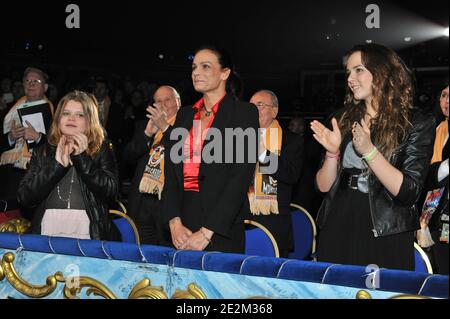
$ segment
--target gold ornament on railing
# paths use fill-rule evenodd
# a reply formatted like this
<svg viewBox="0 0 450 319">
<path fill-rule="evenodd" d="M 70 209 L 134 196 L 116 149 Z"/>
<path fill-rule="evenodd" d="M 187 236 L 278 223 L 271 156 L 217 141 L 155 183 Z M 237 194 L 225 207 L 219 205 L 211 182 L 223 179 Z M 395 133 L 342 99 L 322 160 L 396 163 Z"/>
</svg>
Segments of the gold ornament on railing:
<svg viewBox="0 0 450 319">
<path fill-rule="evenodd" d="M 46 297 L 55 291 L 58 282 L 64 283 L 63 291 L 65 299 L 79 299 L 78 296 L 83 288 L 88 288 L 86 296 L 94 295 L 102 297 L 106 299 L 117 299 L 116 295 L 102 283 L 92 278 L 83 276 L 79 277 L 70 277 L 71 281 L 77 281 L 77 287 L 72 287 L 73 285 L 68 285 L 67 281 L 61 272 L 56 272 L 54 275 L 47 277 L 46 285 L 38 286 L 29 283 L 19 276 L 14 267 L 14 263 L 15 257 L 13 253 L 9 252 L 4 254 L 0 266 L 0 282 L 6 278 L 13 288 L 25 295 L 32 298 L 42 298 Z M 136 284 L 132 289 L 127 299 L 169 299 L 162 286 L 151 286 L 151 281 L 147 277 Z M 188 286 L 187 291 L 177 289 L 171 299 L 207 299 L 203 291 L 195 284 L 191 282 Z"/>
<path fill-rule="evenodd" d="M 188 285 L 188 287 L 187 291 L 178 289 L 175 292 L 172 297 L 172 299 L 207 299 L 206 295 L 204 293 L 198 286 L 193 283 L 192 283 Z"/>
<path fill-rule="evenodd" d="M 30 230 L 31 226 L 31 222 L 23 218 L 19 218 L 21 219 L 13 219 L 1 224 L 0 225 L 0 233 L 7 232 L 22 234 L 26 233 Z"/>
<path fill-rule="evenodd" d="M 76 295 L 80 293 L 82 288 L 90 287 L 85 294 L 89 297 L 91 294 L 102 297 L 106 299 L 117 299 L 117 297 L 104 285 L 100 282 L 94 279 L 87 277 L 73 277 L 79 282 L 79 286 L 70 288 L 65 283 L 64 290 L 64 295 L 66 299 L 81 299 Z M 66 282 L 66 280 L 62 281 Z"/>
<path fill-rule="evenodd" d="M 62 273 L 58 272 L 54 275 L 47 277 L 46 281 L 46 285 L 34 285 L 27 282 L 18 275 L 14 267 L 13 263 L 15 258 L 14 254 L 9 252 L 4 255 L 1 262 L 0 280 L 6 278 L 8 281 L 16 290 L 25 295 L 32 298 L 42 298 L 47 296 L 54 292 L 56 288 L 57 284 L 57 277 L 61 277 Z"/>
<path fill-rule="evenodd" d="M 145 278 L 134 286 L 128 297 L 128 299 L 168 299 L 167 295 L 164 291 L 163 287 L 151 286 L 151 282 L 149 279 Z"/>
<path fill-rule="evenodd" d="M 356 299 L 372 299 L 372 297 L 370 293 L 364 290 L 359 290 L 356 295 Z"/>
</svg>

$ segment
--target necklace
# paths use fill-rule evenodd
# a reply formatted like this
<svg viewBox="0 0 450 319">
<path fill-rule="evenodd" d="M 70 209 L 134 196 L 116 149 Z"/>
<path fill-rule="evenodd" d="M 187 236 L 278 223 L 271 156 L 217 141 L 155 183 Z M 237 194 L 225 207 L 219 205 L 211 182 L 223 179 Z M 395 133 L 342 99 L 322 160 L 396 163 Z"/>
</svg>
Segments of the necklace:
<svg viewBox="0 0 450 319">
<path fill-rule="evenodd" d="M 208 117 L 211 115 L 212 111 L 212 110 L 209 111 L 204 104 L 203 107 L 205 111 L 205 116 Z"/>
<path fill-rule="evenodd" d="M 74 181 L 74 176 L 75 170 L 76 169 L 72 168 L 72 173 L 70 185 L 68 197 L 69 198 L 65 199 L 61 197 L 59 184 L 58 182 L 57 189 L 57 194 L 60 200 L 66 202 L 67 202 L 67 209 L 70 209 L 70 202 L 72 190 L 73 183 Z"/>
</svg>

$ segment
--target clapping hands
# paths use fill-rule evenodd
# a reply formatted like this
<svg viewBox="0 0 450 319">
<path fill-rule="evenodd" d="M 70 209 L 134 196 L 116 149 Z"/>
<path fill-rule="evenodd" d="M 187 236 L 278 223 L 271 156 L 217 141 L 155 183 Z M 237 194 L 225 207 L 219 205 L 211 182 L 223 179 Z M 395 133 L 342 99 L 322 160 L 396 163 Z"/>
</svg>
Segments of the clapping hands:
<svg viewBox="0 0 450 319">
<path fill-rule="evenodd" d="M 82 153 L 87 150 L 88 144 L 88 140 L 86 134 L 79 133 L 71 136 L 62 135 L 58 144 L 55 156 L 56 161 L 65 167 L 72 165 L 70 158 L 71 155 L 78 155 Z"/>
<path fill-rule="evenodd" d="M 333 130 L 328 129 L 328 128 L 318 121 L 311 122 L 311 128 L 314 132 L 313 137 L 329 152 L 334 154 L 338 154 L 342 140 L 341 133 L 336 119 L 334 117 L 331 122 L 332 124 Z"/>
<path fill-rule="evenodd" d="M 154 106 L 150 106 L 146 109 L 149 114 L 147 116 L 150 120 L 152 122 L 153 126 L 156 126 L 156 130 L 161 129 L 159 130 L 164 130 L 169 125 L 167 121 L 167 114 L 164 110 L 163 106 L 160 105 L 156 103 L 152 105 Z"/>
</svg>

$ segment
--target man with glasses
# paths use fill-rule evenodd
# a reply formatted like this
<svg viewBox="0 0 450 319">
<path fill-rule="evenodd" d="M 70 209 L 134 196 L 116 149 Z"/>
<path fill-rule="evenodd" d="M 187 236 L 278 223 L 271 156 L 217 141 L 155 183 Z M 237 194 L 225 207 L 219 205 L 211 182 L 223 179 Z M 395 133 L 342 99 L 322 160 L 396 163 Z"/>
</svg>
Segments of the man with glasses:
<svg viewBox="0 0 450 319">
<path fill-rule="evenodd" d="M 272 91 L 262 90 L 255 93 L 250 100 L 257 108 L 259 113 L 260 137 L 259 161 L 256 167 L 254 179 L 248 193 L 250 208 L 248 219 L 256 221 L 265 226 L 274 236 L 280 250 L 280 257 L 288 257 L 289 250 L 293 250 L 292 222 L 290 212 L 292 189 L 299 178 L 303 163 L 303 140 L 288 130 L 282 128 L 276 119 L 279 109 L 278 97 Z M 276 168 L 270 172 L 265 172 L 264 167 L 273 166 L 275 162 Z"/>
<path fill-rule="evenodd" d="M 29 67 L 25 70 L 22 83 L 25 95 L 17 101 L 5 117 L 3 125 L 3 130 L 0 143 L 4 151 L 1 155 L 0 164 L 0 179 L 2 182 L 2 187 L 0 187 L 0 199 L 9 200 L 15 200 L 18 185 L 24 174 L 31 157 L 33 148 L 46 142 L 45 135 L 39 132 L 29 123 L 26 127 L 22 125 L 17 110 L 19 106 L 25 103 L 42 101 L 44 103 L 48 103 L 52 115 L 54 109 L 52 103 L 44 96 L 48 88 L 48 75 L 41 70 L 33 67 Z"/>
</svg>

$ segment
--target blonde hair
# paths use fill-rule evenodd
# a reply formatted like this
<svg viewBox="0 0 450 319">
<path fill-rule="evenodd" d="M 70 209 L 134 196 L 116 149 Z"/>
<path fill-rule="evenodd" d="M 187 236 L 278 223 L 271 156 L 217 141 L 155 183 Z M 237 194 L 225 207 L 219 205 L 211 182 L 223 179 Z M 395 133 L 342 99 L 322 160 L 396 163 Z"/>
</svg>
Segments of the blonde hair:
<svg viewBox="0 0 450 319">
<path fill-rule="evenodd" d="M 60 119 L 63 111 L 68 102 L 71 101 L 79 102 L 83 106 L 83 111 L 86 121 L 86 130 L 85 134 L 88 140 L 88 147 L 86 152 L 89 156 L 93 156 L 98 153 L 105 138 L 104 131 L 100 123 L 98 113 L 98 103 L 94 96 L 85 92 L 75 90 L 65 95 L 58 104 L 53 121 L 51 126 L 48 140 L 50 145 L 56 146 L 62 136 L 60 128 Z"/>
</svg>

